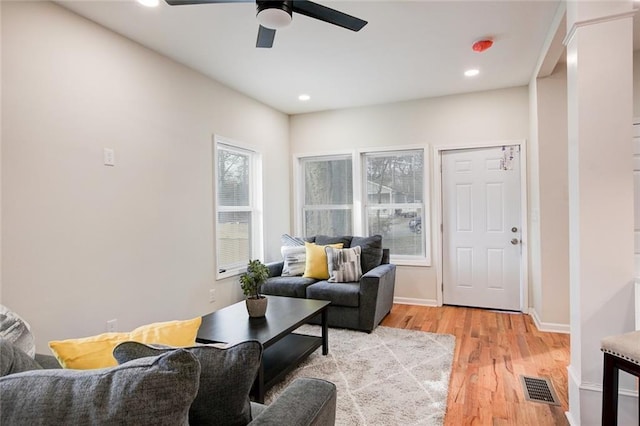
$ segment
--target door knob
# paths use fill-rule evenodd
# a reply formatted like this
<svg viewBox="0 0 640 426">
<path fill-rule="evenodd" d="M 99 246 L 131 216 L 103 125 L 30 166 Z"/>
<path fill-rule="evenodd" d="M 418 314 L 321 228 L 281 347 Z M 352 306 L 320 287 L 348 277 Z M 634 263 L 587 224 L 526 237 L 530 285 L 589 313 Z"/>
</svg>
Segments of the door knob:
<svg viewBox="0 0 640 426">
<path fill-rule="evenodd" d="M 517 245 L 519 242 L 520 241 L 516 238 L 514 238 L 510 241 L 512 245 Z"/>
</svg>

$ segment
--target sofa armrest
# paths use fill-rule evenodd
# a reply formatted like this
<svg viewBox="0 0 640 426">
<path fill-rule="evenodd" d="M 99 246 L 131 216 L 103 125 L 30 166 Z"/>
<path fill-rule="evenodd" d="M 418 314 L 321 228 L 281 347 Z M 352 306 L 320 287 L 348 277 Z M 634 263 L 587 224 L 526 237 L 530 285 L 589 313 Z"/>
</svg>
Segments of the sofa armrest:
<svg viewBox="0 0 640 426">
<path fill-rule="evenodd" d="M 58 361 L 54 356 L 35 353 L 35 361 L 44 369 L 58 369 L 63 368 Z"/>
<path fill-rule="evenodd" d="M 269 277 L 276 277 L 281 276 L 284 264 L 284 261 L 278 261 L 274 262 L 271 262 L 266 264 L 266 265 L 269 270 Z"/>
<path fill-rule="evenodd" d="M 253 426 L 280 426 L 285 425 L 308 426 L 329 426 L 335 424 L 336 406 L 336 388 L 333 383 L 319 379 L 307 378 L 298 378 L 291 383 L 278 398 L 263 411 L 249 424 Z"/>
<path fill-rule="evenodd" d="M 360 278 L 360 324 L 362 328 L 368 331 L 372 331 L 392 308 L 395 288 L 395 284 L 396 264 L 382 264 L 369 271 Z"/>
<path fill-rule="evenodd" d="M 381 264 L 362 275 L 360 281 L 365 280 L 369 280 L 376 281 L 384 278 L 392 274 L 395 279 L 395 274 L 396 264 Z"/>
</svg>

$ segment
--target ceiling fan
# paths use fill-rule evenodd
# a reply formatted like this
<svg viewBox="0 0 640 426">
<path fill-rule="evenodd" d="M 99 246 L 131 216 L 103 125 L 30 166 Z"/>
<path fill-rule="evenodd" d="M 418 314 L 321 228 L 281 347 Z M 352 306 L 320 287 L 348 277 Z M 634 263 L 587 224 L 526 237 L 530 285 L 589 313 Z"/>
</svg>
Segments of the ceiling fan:
<svg viewBox="0 0 640 426">
<path fill-rule="evenodd" d="M 255 2 L 257 9 L 257 19 L 260 24 L 257 38 L 256 47 L 261 48 L 271 48 L 274 40 L 276 29 L 282 28 L 290 24 L 292 20 L 292 13 L 294 12 L 357 32 L 365 26 L 368 22 L 355 17 L 308 0 L 165 0 L 170 6 L 201 4 L 232 3 L 240 3 Z"/>
</svg>

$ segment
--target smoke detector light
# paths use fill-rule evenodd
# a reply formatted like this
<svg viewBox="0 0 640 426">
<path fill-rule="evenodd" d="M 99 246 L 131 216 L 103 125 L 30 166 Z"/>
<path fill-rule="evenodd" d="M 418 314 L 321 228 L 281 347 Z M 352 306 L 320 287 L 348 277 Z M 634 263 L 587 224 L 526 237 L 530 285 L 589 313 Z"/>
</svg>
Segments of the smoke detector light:
<svg viewBox="0 0 640 426">
<path fill-rule="evenodd" d="M 302 94 L 298 96 L 298 98 L 299 100 L 304 102 L 310 100 L 310 95 L 306 94 Z"/>
<path fill-rule="evenodd" d="M 469 69 L 464 72 L 464 75 L 467 77 L 471 77 L 476 76 L 479 74 L 479 70 L 477 69 Z"/>
<path fill-rule="evenodd" d="M 491 39 L 483 39 L 477 41 L 473 43 L 472 48 L 473 51 L 480 53 L 485 51 L 490 48 L 493 44 L 493 40 Z"/>
</svg>

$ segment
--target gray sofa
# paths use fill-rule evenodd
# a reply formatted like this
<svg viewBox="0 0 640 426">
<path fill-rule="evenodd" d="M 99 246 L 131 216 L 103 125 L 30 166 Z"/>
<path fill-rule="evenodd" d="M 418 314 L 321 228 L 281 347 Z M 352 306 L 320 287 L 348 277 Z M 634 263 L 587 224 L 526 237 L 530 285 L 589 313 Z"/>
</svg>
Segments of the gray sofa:
<svg viewBox="0 0 640 426">
<path fill-rule="evenodd" d="M 331 302 L 328 311 L 328 323 L 330 327 L 346 328 L 370 332 L 375 329 L 392 308 L 394 294 L 396 266 L 389 263 L 389 250 L 382 248 L 382 237 L 378 235 L 367 237 L 340 236 L 334 237 L 319 235 L 298 241 L 314 242 L 319 245 L 342 243 L 344 248 L 360 246 L 362 250 L 362 276 L 358 282 L 344 283 L 336 283 L 300 276 L 282 276 L 284 261 L 267 263 L 271 275 L 261 287 L 261 293 L 269 295 L 326 300 Z M 312 322 L 319 324 L 321 318 L 316 318 Z M 290 241 L 294 239 L 287 236 Z"/>
<path fill-rule="evenodd" d="M 1 425 L 91 424 L 172 425 L 331 425 L 335 424 L 336 388 L 332 383 L 317 379 L 300 378 L 290 384 L 276 400 L 268 406 L 249 402 L 248 394 L 263 351 L 259 342 L 244 342 L 229 348 L 197 347 L 185 349 L 157 349 L 133 342 L 127 342 L 116 347 L 113 354 L 122 363 L 116 367 L 96 370 L 62 370 L 55 357 L 37 354 L 34 359 L 7 340 L 0 339 L 0 394 L 2 398 Z M 148 357 L 150 349 L 160 351 Z"/>
</svg>

